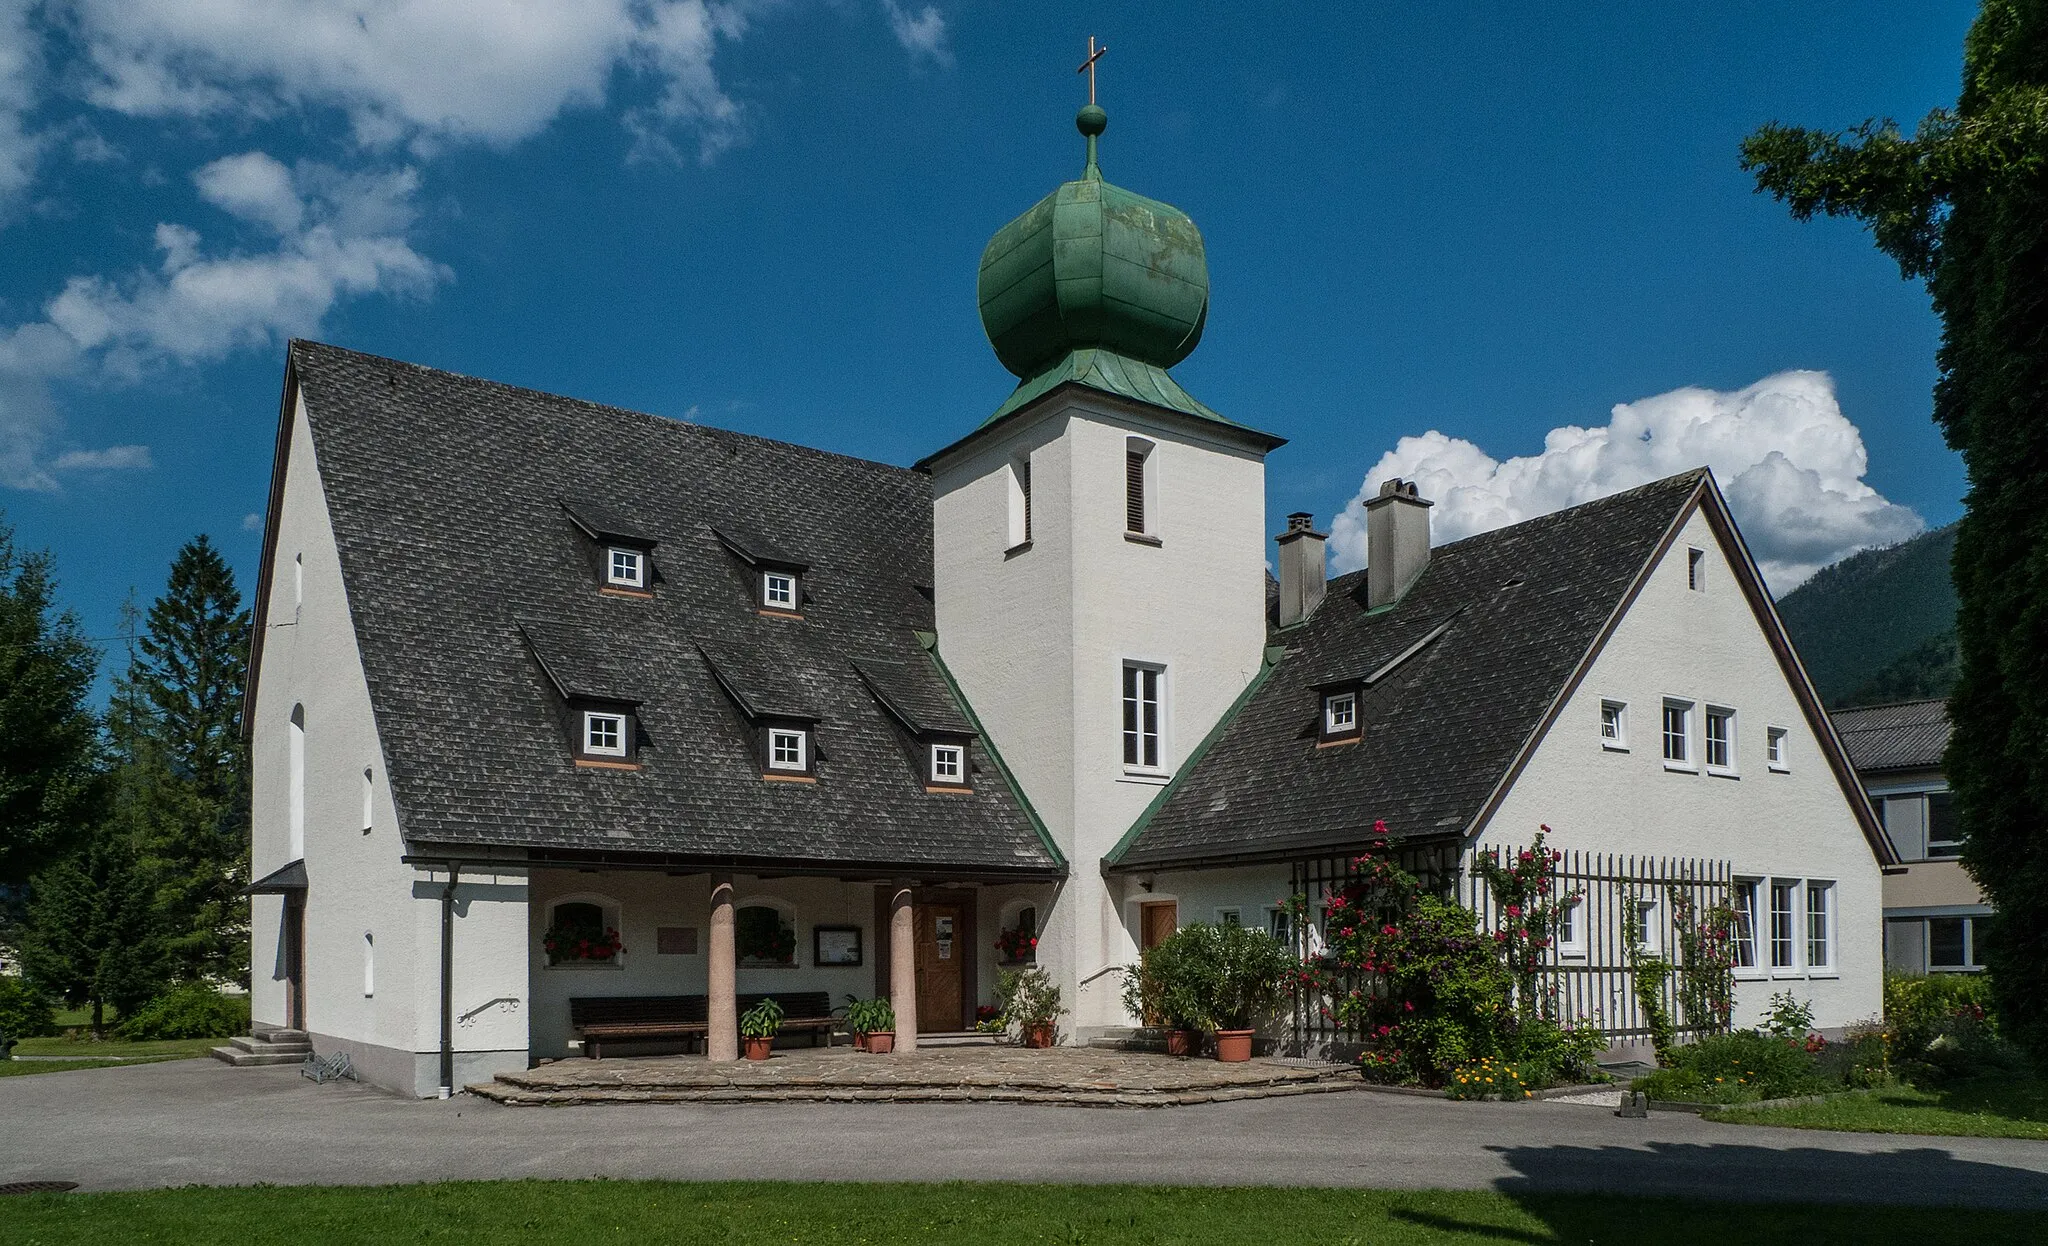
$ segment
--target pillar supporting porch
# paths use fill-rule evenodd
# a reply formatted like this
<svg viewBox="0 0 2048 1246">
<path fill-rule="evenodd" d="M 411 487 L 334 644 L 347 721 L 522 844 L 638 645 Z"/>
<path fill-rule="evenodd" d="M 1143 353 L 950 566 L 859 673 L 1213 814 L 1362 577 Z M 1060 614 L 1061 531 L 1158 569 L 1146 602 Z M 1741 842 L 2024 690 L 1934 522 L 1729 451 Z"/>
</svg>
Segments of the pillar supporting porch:
<svg viewBox="0 0 2048 1246">
<path fill-rule="evenodd" d="M 711 905 L 707 952 L 707 1023 L 706 1054 L 712 1062 L 730 1062 L 739 1059 L 739 1045 L 736 991 L 737 968 L 733 877 L 729 872 L 711 875 L 710 890 Z"/>
<path fill-rule="evenodd" d="M 916 960 L 916 934 L 913 883 L 900 880 L 891 887 L 889 910 L 890 961 L 889 966 L 891 1006 L 895 1015 L 895 1052 L 908 1054 L 918 1050 L 918 1034 Z"/>
</svg>

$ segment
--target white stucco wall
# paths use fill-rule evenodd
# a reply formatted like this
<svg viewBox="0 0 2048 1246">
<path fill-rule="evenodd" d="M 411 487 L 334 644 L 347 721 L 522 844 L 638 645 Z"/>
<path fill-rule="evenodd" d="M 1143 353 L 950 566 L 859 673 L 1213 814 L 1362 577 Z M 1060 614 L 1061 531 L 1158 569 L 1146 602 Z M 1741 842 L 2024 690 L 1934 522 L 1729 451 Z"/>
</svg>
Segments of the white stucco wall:
<svg viewBox="0 0 2048 1246">
<path fill-rule="evenodd" d="M 1088 395 L 1070 394 L 993 442 L 935 466 L 935 600 L 940 652 L 1071 864 L 1071 875 L 1044 923 L 1038 959 L 1060 982 L 1077 1032 L 1123 1023 L 1116 976 L 1100 970 L 1132 959 L 1135 944 L 1120 899 L 1100 877 L 1097 865 L 1256 673 L 1265 639 L 1263 460 L 1256 452 Z M 1166 668 L 1163 774 L 1127 775 L 1121 753 L 1121 671 L 1126 659 Z M 1149 525 L 1157 546 L 1125 539 L 1125 440 L 1135 434 L 1154 443 Z M 1032 467 L 1032 548 L 1009 554 L 1011 458 L 1028 451 Z"/>
<path fill-rule="evenodd" d="M 311 436 L 302 403 L 294 410 L 282 502 L 276 520 L 252 734 L 252 875 L 259 878 L 291 861 L 290 722 L 294 706 L 303 707 L 305 730 L 304 858 L 309 881 L 305 925 L 305 1023 L 320 1054 L 345 1049 L 366 1079 L 409 1092 L 434 1093 L 439 1051 L 440 884 L 400 859 L 407 851 L 389 786 Z M 518 949 L 526 926 L 524 880 L 515 867 L 503 875 L 466 878 L 458 893 L 457 1012 L 499 999 L 456 1031 L 461 1068 L 474 1075 L 502 1065 L 524 1068 L 526 980 Z M 252 902 L 252 1006 L 255 1021 L 282 1026 L 286 1012 L 281 898 L 259 895 Z M 374 939 L 374 980 L 365 994 L 365 934 Z M 364 770 L 370 771 L 371 826 L 363 827 Z"/>
<path fill-rule="evenodd" d="M 1813 1003 L 1818 1025 L 1837 1028 L 1881 1013 L 1881 872 L 1845 793 L 1820 752 L 1817 740 L 1703 513 L 1693 513 L 1480 836 L 1478 846 L 1520 846 L 1548 823 L 1555 848 L 1732 860 L 1737 877 L 1826 880 L 1835 883 L 1837 967 L 1833 972 L 1765 971 L 1744 975 L 1738 984 L 1736 1025 L 1755 1023 L 1772 993 L 1784 990 Z M 1661 711 L 1666 697 L 1693 702 L 1691 754 L 1701 759 L 1703 711 L 1708 704 L 1736 710 L 1734 774 L 1669 769 L 1662 756 Z M 1605 748 L 1599 731 L 1602 700 L 1626 703 L 1626 749 Z M 1784 772 L 1766 765 L 1766 726 L 1789 729 Z M 1688 548 L 1705 551 L 1703 590 L 1688 588 Z"/>
</svg>

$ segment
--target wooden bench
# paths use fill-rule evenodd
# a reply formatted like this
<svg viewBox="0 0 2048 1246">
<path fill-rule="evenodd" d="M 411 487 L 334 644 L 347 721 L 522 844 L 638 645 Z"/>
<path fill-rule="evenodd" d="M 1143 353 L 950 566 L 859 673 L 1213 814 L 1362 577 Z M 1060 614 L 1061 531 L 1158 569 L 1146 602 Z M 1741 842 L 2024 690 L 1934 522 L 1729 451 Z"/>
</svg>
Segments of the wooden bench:
<svg viewBox="0 0 2048 1246">
<path fill-rule="evenodd" d="M 590 1058 L 600 1058 L 605 1041 L 663 1040 L 672 1039 L 688 1042 L 703 1040 L 708 1031 L 708 996 L 701 995 L 649 997 L 572 997 L 569 1002 L 572 1027 L 583 1041 L 584 1053 Z M 830 1047 L 841 1018 L 833 1016 L 828 992 L 777 992 L 739 995 L 735 1001 L 740 1015 L 767 998 L 774 998 L 784 1007 L 783 1032 L 809 1031 L 814 1046 L 821 1032 Z"/>
</svg>

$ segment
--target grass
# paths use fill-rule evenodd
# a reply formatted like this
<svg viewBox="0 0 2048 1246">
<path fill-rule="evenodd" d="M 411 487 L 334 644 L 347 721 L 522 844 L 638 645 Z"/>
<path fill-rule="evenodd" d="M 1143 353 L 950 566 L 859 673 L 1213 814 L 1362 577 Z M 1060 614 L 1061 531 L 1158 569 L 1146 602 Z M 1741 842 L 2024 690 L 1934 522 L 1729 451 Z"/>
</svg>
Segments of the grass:
<svg viewBox="0 0 2048 1246">
<path fill-rule="evenodd" d="M 1831 1097 L 1821 1102 L 1774 1108 L 1734 1108 L 1708 1113 L 1705 1119 L 1730 1123 L 1772 1125 L 1831 1130 L 2048 1140 L 2048 1080 L 2017 1074 L 1999 1074 L 1954 1081 L 1934 1089 L 1901 1086 Z"/>
<path fill-rule="evenodd" d="M 0 1224 L 0 1243 L 42 1246 L 69 1243 L 318 1243 L 399 1240 L 453 1243 L 586 1243 L 711 1242 L 739 1246 L 774 1243 L 1166 1243 L 1297 1241 L 1342 1244 L 1640 1242 L 1713 1244 L 1834 1241 L 1928 1243 L 2040 1240 L 2048 1231 L 2044 1213 L 1878 1207 L 1725 1204 L 1601 1195 L 1508 1195 L 1478 1192 L 1043 1185 L 579 1182 L 519 1182 L 344 1188 L 187 1188 L 139 1193 L 10 1197 Z"/>
<path fill-rule="evenodd" d="M 24 1039 L 16 1045 L 15 1055 L 57 1056 L 82 1060 L 106 1061 L 117 1057 L 192 1058 L 208 1054 L 213 1047 L 222 1045 L 228 1041 L 222 1038 L 133 1041 L 113 1039 L 97 1042 L 86 1039 L 71 1039 L 62 1036 Z"/>
<path fill-rule="evenodd" d="M 83 1059 L 19 1061 L 15 1060 L 0 1062 L 0 1077 L 24 1076 L 38 1074 L 156 1063 L 168 1057 L 150 1059 L 130 1060 Z"/>
</svg>

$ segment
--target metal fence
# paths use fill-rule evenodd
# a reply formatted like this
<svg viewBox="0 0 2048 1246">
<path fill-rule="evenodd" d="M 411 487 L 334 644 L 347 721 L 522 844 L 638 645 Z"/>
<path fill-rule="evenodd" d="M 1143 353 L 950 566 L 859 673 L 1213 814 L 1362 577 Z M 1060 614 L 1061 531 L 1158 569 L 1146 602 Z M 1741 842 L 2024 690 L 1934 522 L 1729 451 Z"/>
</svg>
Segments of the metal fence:
<svg viewBox="0 0 2048 1246">
<path fill-rule="evenodd" d="M 1537 990 L 1552 1000 L 1558 1020 L 1596 1026 L 1612 1040 L 1643 1040 L 1651 1034 L 1637 997 L 1628 951 L 1630 924 L 1634 924 L 1646 952 L 1678 963 L 1681 949 L 1679 914 L 1684 908 L 1701 915 L 1731 901 L 1732 863 L 1725 860 L 1597 853 L 1564 849 L 1553 884 L 1557 898 L 1576 897 L 1568 939 L 1555 942 L 1537 979 Z M 1399 846 L 1394 859 L 1433 893 L 1454 899 L 1477 914 L 1483 930 L 1497 931 L 1505 920 L 1483 876 L 1473 868 L 1471 853 L 1454 844 Z M 1317 919 L 1328 896 L 1357 880 L 1354 861 L 1348 856 L 1295 862 L 1292 871 L 1293 894 L 1306 898 L 1310 919 L 1304 928 L 1288 931 L 1298 952 L 1313 956 L 1323 949 Z M 1296 1054 L 1347 1057 L 1362 1045 L 1360 1035 L 1342 1033 L 1327 1015 L 1328 999 L 1301 993 L 1294 999 L 1290 1048 Z M 1716 1019 L 1688 1015 L 1681 998 L 1679 975 L 1670 974 L 1662 985 L 1665 1007 L 1681 1037 L 1717 1029 Z M 1373 984 L 1339 981 L 1339 992 Z M 1521 848 L 1502 848 L 1504 857 L 1513 857 Z"/>
</svg>

